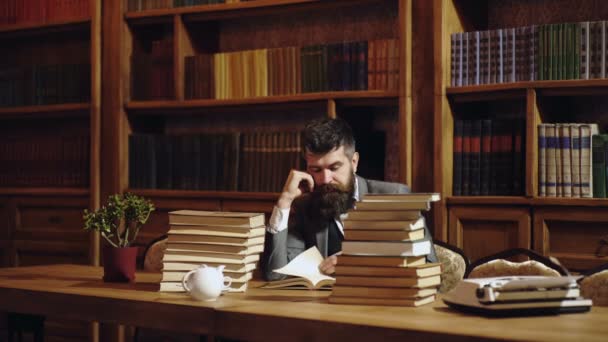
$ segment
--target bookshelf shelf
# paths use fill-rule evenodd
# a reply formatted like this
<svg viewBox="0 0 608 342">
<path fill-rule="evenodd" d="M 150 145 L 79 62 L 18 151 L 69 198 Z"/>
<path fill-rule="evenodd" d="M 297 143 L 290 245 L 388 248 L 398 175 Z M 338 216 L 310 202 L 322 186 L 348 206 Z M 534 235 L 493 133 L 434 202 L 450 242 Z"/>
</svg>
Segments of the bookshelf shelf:
<svg viewBox="0 0 608 342">
<path fill-rule="evenodd" d="M 59 32 L 78 31 L 90 28 L 91 19 L 87 17 L 77 18 L 68 20 L 58 21 L 47 23 L 21 24 L 0 26 L 0 38 L 11 38 L 27 36 L 39 36 L 51 34 Z"/>
<path fill-rule="evenodd" d="M 453 196 L 446 199 L 446 200 L 449 205 L 515 205 L 538 206 L 563 206 L 567 207 L 571 206 L 588 207 L 608 207 L 608 199 L 604 198 L 562 198 L 556 197 L 552 198 L 542 197 L 537 197 L 531 198 L 519 196 Z"/>
<path fill-rule="evenodd" d="M 26 116 L 30 119 L 32 116 L 41 117 L 47 117 L 51 116 L 55 117 L 59 116 L 62 117 L 67 116 L 65 117 L 79 116 L 88 117 L 91 106 L 90 103 L 75 103 L 71 104 L 64 104 L 48 105 L 32 106 L 14 107 L 0 108 L 0 118 L 15 117 L 21 117 Z"/>
<path fill-rule="evenodd" d="M 275 200 L 279 195 L 278 193 L 246 192 L 210 191 L 175 190 L 158 190 L 136 189 L 130 189 L 126 191 L 142 196 L 153 198 L 186 198 L 190 199 L 199 198 L 226 199 L 257 200 Z"/>
<path fill-rule="evenodd" d="M 572 80 L 538 81 L 531 81 L 507 83 L 472 86 L 452 87 L 447 87 L 445 92 L 449 95 L 489 93 L 515 91 L 519 90 L 524 92 L 528 89 L 536 89 L 545 93 L 549 93 L 559 91 L 566 94 L 569 92 L 575 95 L 583 91 L 586 95 L 590 89 L 602 90 L 608 93 L 608 79 L 594 79 L 590 80 Z"/>
<path fill-rule="evenodd" d="M 346 6 L 353 6 L 360 4 L 378 2 L 384 2 L 381 0 L 342 0 L 334 1 L 312 0 L 256 0 L 258 1 L 242 2 L 227 4 L 217 4 L 182 7 L 126 12 L 125 17 L 126 21 L 132 25 L 145 24 L 164 20 L 160 18 L 170 18 L 176 15 L 183 15 L 185 21 L 194 22 L 210 21 L 235 18 L 245 16 L 255 16 L 277 14 L 284 12 L 290 12 L 317 9 L 333 9 Z"/>
<path fill-rule="evenodd" d="M 90 190 L 87 188 L 0 188 L 0 195 L 4 196 L 7 195 L 15 195 L 38 196 L 87 196 L 90 194 Z"/>
<path fill-rule="evenodd" d="M 519 205 L 530 205 L 530 199 L 526 197 L 518 196 L 453 196 L 446 199 L 447 203 L 451 205 L 512 205 L 510 204 Z"/>
<path fill-rule="evenodd" d="M 127 103 L 125 107 L 128 111 L 139 112 L 157 112 L 160 110 L 189 110 L 207 108 L 214 108 L 265 105 L 280 105 L 295 106 L 299 104 L 333 100 L 345 104 L 352 102 L 363 102 L 373 105 L 398 105 L 398 91 L 345 91 L 343 92 L 333 92 L 311 93 L 283 96 L 273 96 L 238 99 L 217 100 L 215 99 L 201 99 L 178 101 L 174 100 L 164 101 L 132 101 Z"/>
<path fill-rule="evenodd" d="M 536 197 L 531 199 L 530 203 L 535 206 L 563 206 L 567 207 L 571 206 L 590 207 L 608 207 L 608 198 L 558 198 Z"/>
</svg>

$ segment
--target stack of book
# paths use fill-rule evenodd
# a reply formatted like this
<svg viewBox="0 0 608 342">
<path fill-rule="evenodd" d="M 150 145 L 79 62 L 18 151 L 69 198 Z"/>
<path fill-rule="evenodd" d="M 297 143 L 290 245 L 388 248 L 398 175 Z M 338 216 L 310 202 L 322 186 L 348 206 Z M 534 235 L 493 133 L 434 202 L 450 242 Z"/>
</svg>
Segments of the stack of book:
<svg viewBox="0 0 608 342">
<path fill-rule="evenodd" d="M 329 303 L 344 304 L 419 306 L 433 302 L 441 281 L 441 266 L 437 263 L 427 263 L 425 256 L 431 252 L 431 242 L 425 239 L 425 222 L 420 211 L 430 209 L 430 202 L 439 200 L 439 195 L 434 193 L 418 193 L 414 194 L 365 195 L 355 208 L 349 211 L 344 223 L 344 240 L 342 246 L 342 251 L 335 269 L 336 281 L 329 299 Z"/>
<path fill-rule="evenodd" d="M 182 279 L 188 271 L 198 268 L 203 264 L 215 267 L 225 264 L 224 275 L 232 278 L 230 292 L 244 292 L 247 288 L 247 283 L 251 278 L 260 254 L 264 247 L 265 221 L 264 214 L 255 213 L 220 212 L 185 210 L 169 212 L 169 220 L 170 228 L 168 233 L 167 248 L 163 257 L 163 268 L 160 291 L 171 292 L 180 292 L 185 291 L 182 285 Z"/>
</svg>

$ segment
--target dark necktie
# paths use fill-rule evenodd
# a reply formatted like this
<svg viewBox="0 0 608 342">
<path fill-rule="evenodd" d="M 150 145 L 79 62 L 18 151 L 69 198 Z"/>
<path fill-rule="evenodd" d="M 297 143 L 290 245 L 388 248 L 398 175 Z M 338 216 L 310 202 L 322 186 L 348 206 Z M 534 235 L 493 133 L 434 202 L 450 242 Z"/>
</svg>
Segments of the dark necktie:
<svg viewBox="0 0 608 342">
<path fill-rule="evenodd" d="M 328 245 L 327 249 L 328 253 L 328 257 L 342 250 L 342 243 L 343 237 L 335 220 L 331 220 L 329 223 L 328 232 Z"/>
</svg>

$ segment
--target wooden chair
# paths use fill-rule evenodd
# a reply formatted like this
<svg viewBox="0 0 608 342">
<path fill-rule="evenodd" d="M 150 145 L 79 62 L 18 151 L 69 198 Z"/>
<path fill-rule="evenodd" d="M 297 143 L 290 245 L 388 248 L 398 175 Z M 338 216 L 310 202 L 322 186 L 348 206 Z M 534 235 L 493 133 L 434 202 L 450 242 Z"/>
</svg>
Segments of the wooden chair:
<svg viewBox="0 0 608 342">
<path fill-rule="evenodd" d="M 608 262 L 599 266 L 589 270 L 584 273 L 582 278 L 579 281 L 581 291 L 581 295 L 585 298 L 592 299 L 593 305 L 602 306 L 608 306 Z"/>
<path fill-rule="evenodd" d="M 442 265 L 441 286 L 440 284 L 439 292 L 443 293 L 448 292 L 456 286 L 460 280 L 462 280 L 465 274 L 469 264 L 469 260 L 466 256 L 463 250 L 457 247 L 438 240 L 434 240 L 434 246 L 438 260 Z"/>
<path fill-rule="evenodd" d="M 563 267 L 556 259 L 551 259 L 529 249 L 521 248 L 513 248 L 481 258 L 471 264 L 467 270 L 465 278 L 493 277 L 519 275 L 533 275 L 556 276 L 569 275 L 568 270 Z M 520 262 L 512 262 L 505 259 L 524 254 L 531 260 Z"/>
</svg>

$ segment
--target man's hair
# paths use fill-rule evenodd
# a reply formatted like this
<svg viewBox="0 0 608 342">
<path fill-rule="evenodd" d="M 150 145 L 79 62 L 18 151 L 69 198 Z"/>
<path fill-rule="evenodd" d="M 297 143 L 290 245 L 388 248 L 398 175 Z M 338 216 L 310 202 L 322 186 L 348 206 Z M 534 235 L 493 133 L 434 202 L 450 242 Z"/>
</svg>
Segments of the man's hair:
<svg viewBox="0 0 608 342">
<path fill-rule="evenodd" d="M 346 155 L 351 159 L 355 151 L 355 141 L 352 129 L 346 121 L 340 118 L 331 119 L 326 118 L 322 119 L 317 119 L 310 122 L 305 126 L 303 142 L 304 143 L 305 153 L 320 154 L 325 154 L 343 146 Z"/>
</svg>

